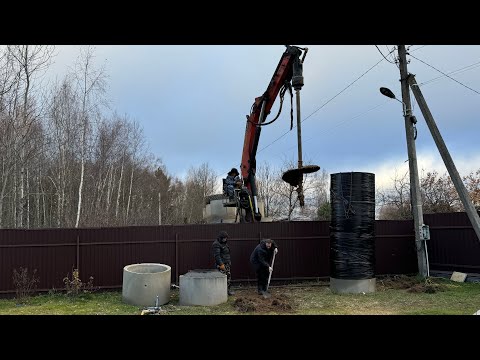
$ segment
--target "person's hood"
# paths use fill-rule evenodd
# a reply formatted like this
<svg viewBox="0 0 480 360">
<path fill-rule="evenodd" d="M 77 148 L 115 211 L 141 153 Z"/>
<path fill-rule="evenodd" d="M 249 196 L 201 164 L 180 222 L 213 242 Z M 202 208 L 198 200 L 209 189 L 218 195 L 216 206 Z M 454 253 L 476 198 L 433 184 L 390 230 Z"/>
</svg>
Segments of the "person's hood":
<svg viewBox="0 0 480 360">
<path fill-rule="evenodd" d="M 269 250 L 266 246 L 266 242 L 265 240 L 261 240 L 260 244 L 263 249 L 265 249 L 269 251 L 273 250 L 276 246 L 272 240 L 272 244 L 271 242 L 272 245 L 270 249 Z"/>
<path fill-rule="evenodd" d="M 222 231 L 219 233 L 217 238 L 220 243 L 225 243 L 227 241 L 228 237 L 228 233 L 226 231 Z"/>
</svg>

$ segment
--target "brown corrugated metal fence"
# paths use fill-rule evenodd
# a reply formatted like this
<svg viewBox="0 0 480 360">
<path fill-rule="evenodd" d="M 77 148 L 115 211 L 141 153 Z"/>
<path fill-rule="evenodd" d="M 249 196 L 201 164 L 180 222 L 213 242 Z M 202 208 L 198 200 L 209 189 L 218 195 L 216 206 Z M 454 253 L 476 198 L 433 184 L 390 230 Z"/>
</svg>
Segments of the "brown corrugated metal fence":
<svg viewBox="0 0 480 360">
<path fill-rule="evenodd" d="M 444 214 L 430 214 L 424 215 L 424 222 L 429 225 L 430 230 L 431 240 L 427 242 L 427 246 L 430 268 L 434 270 L 449 271 L 457 271 L 469 273 L 480 273 L 480 243 L 477 239 L 475 232 L 466 213 L 446 213 Z"/>
<path fill-rule="evenodd" d="M 13 269 L 26 268 L 30 270 L 36 269 L 40 280 L 38 290 L 63 289 L 62 279 L 75 267 L 79 267 L 81 279 L 86 282 L 90 276 L 94 276 L 94 285 L 103 288 L 121 288 L 124 265 L 151 262 L 166 264 L 172 266 L 172 282 L 178 283 L 178 276 L 194 269 L 213 268 L 211 245 L 220 230 L 226 230 L 230 236 L 229 240 L 232 256 L 232 280 L 237 281 L 255 280 L 255 275 L 249 264 L 250 254 L 261 238 L 273 238 L 278 244 L 280 250 L 275 262 L 274 279 L 293 280 L 329 277 L 329 222 L 286 222 L 243 224 L 223 224 L 77 229 L 5 230 L 0 230 L 0 293 L 14 292 L 12 277 Z M 431 268 L 442 270 L 454 268 L 459 271 L 467 269 L 480 272 L 480 247 L 465 213 L 425 215 L 426 222 L 430 225 L 432 239 L 428 245 Z M 376 274 L 417 273 L 417 264 L 412 221 L 376 221 Z"/>
</svg>

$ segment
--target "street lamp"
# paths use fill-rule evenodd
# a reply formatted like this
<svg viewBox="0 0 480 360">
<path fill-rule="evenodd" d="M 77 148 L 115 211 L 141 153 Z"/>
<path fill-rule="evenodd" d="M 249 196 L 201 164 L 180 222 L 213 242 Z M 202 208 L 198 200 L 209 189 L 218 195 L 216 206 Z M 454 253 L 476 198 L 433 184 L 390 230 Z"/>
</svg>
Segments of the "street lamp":
<svg viewBox="0 0 480 360">
<path fill-rule="evenodd" d="M 407 117 L 407 113 L 406 104 L 402 101 L 396 98 L 393 92 L 389 89 L 385 87 L 381 87 L 380 90 L 381 94 L 385 96 L 396 100 L 402 104 L 403 108 L 403 115 Z M 416 117 L 412 115 L 409 116 L 409 117 L 412 123 L 415 124 L 417 123 Z"/>
<path fill-rule="evenodd" d="M 404 102 L 396 98 L 393 92 L 389 89 L 385 87 L 381 87 L 380 90 L 381 94 L 385 96 L 396 100 L 402 104 L 403 106 L 403 113 L 405 117 L 406 115 L 406 106 Z"/>
<path fill-rule="evenodd" d="M 393 93 L 390 89 L 383 87 L 382 88 L 381 86 L 380 91 L 383 95 L 388 97 L 391 98 L 396 99 L 395 95 Z"/>
</svg>

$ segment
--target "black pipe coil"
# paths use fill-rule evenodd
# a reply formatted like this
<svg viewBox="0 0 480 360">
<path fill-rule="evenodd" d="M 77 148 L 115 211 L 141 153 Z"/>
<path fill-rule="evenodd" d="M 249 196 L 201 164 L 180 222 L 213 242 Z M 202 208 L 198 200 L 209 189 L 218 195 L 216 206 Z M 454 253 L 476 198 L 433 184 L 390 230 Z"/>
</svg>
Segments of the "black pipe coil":
<svg viewBox="0 0 480 360">
<path fill-rule="evenodd" d="M 375 175 L 371 173 L 351 172 L 331 174 L 331 213 L 330 236 L 330 277 L 338 279 L 370 279 L 375 277 Z"/>
</svg>

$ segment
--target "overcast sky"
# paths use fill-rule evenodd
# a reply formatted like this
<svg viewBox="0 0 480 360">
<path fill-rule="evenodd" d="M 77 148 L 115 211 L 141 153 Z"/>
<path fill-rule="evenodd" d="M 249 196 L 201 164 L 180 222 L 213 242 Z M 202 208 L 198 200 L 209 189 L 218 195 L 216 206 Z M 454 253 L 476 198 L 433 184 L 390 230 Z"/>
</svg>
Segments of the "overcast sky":
<svg viewBox="0 0 480 360">
<path fill-rule="evenodd" d="M 183 177 L 190 167 L 207 163 L 222 177 L 229 169 L 240 165 L 247 116 L 255 98 L 263 94 L 285 49 L 284 45 L 211 45 L 178 45 L 126 46 L 96 46 L 96 63 L 106 67 L 112 109 L 137 121 L 142 125 L 151 152 L 162 159 L 170 174 Z M 376 173 L 376 187 L 389 183 L 397 170 L 401 175 L 408 170 L 405 130 L 401 104 L 380 94 L 379 87 L 389 87 L 401 99 L 398 66 L 385 60 L 374 45 L 354 46 L 329 46 L 293 44 L 309 48 L 304 64 L 304 86 L 301 93 L 303 152 L 304 164 L 317 164 L 329 174 L 354 171 Z M 410 50 L 412 55 L 446 73 L 471 66 L 450 76 L 470 88 L 465 87 L 410 56 L 409 71 L 415 75 L 419 84 L 441 77 L 422 86 L 422 91 L 461 176 L 480 168 L 479 134 L 480 86 L 480 46 L 411 45 Z M 276 122 L 262 129 L 257 156 L 257 166 L 267 162 L 279 168 L 286 159 L 297 160 L 297 133 L 295 128 L 290 132 L 290 100 L 286 98 L 282 114 Z M 447 172 L 412 93 L 418 132 L 416 143 L 419 170 Z M 78 55 L 79 46 L 56 46 L 55 64 L 49 69 L 49 76 L 62 76 Z M 394 45 L 377 45 L 390 62 L 395 52 L 388 56 Z M 278 109 L 278 98 L 267 121 L 272 119 Z M 334 97 L 372 67 L 370 71 L 339 95 Z"/>
</svg>

